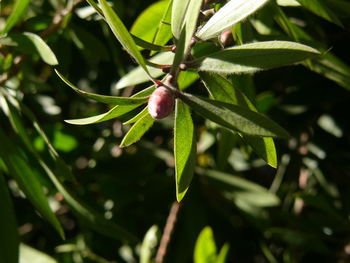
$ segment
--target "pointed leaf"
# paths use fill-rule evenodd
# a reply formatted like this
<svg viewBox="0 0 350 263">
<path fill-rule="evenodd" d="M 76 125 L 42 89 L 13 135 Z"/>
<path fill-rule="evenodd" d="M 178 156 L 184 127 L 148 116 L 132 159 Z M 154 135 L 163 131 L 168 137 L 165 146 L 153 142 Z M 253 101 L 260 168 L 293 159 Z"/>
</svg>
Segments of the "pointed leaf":
<svg viewBox="0 0 350 263">
<path fill-rule="evenodd" d="M 115 89 L 121 89 L 129 86 L 133 86 L 150 81 L 147 75 L 142 68 L 142 67 L 139 66 L 131 70 L 118 81 L 115 87 Z M 172 63 L 174 56 L 175 55 L 171 52 L 163 52 L 156 55 L 149 60 L 150 62 L 163 65 L 168 65 Z M 157 68 L 149 67 L 149 71 L 151 75 L 155 78 L 157 78 L 165 74 L 161 69 Z"/>
<path fill-rule="evenodd" d="M 136 122 L 148 114 L 148 107 L 147 105 L 144 109 L 132 118 L 127 121 L 122 124 L 124 125 L 131 124 Z"/>
<path fill-rule="evenodd" d="M 116 37 L 122 45 L 128 52 L 145 71 L 152 81 L 151 76 L 147 69 L 145 61 L 137 47 L 135 42 L 123 23 L 118 16 L 109 5 L 106 0 L 99 0 L 100 5 L 101 3 L 101 8 L 105 17 L 106 21 L 110 27 Z"/>
<path fill-rule="evenodd" d="M 9 32 L 12 28 L 25 13 L 28 6 L 30 2 L 30 0 L 17 0 L 12 10 L 11 14 L 7 20 L 5 24 L 5 26 L 1 32 L 1 34 L 5 34 Z"/>
<path fill-rule="evenodd" d="M 250 101 L 241 91 L 231 84 L 228 80 L 221 76 L 216 74 L 211 75 L 203 72 L 199 74 L 201 78 L 204 81 L 205 85 L 214 99 L 220 101 L 234 104 L 251 110 L 257 113 L 257 110 L 253 104 Z M 277 167 L 277 156 L 275 147 L 273 139 L 268 137 L 247 136 L 247 135 L 240 134 L 244 141 L 249 144 L 258 155 L 270 165 L 275 168 Z"/>
<path fill-rule="evenodd" d="M 44 62 L 50 65 L 57 65 L 58 63 L 56 56 L 50 48 L 41 37 L 35 34 L 29 32 L 25 32 L 21 34 L 11 34 L 4 38 L 0 39 L 0 44 L 11 46 L 14 46 L 22 52 L 31 54 L 38 53 L 41 58 Z"/>
<path fill-rule="evenodd" d="M 288 138 L 289 136 L 285 130 L 277 124 L 263 115 L 249 110 L 235 105 L 203 98 L 184 93 L 179 93 L 178 96 L 195 111 L 203 117 L 208 119 L 230 130 L 237 131 L 245 134 L 269 137 L 273 137 Z"/>
<path fill-rule="evenodd" d="M 142 48 L 155 51 L 170 51 L 172 50 L 172 46 L 162 46 L 150 43 L 150 42 L 142 40 L 142 39 L 135 36 L 132 36 L 136 44 L 137 45 Z"/>
<path fill-rule="evenodd" d="M 65 122 L 76 125 L 84 125 L 102 122 L 105 121 L 121 116 L 126 113 L 131 111 L 132 110 L 137 108 L 141 104 L 137 105 L 133 104 L 135 105 L 117 105 L 107 112 L 102 114 L 90 117 L 79 119 L 65 120 Z M 148 88 L 147 88 L 132 96 L 132 98 L 138 98 L 151 95 L 155 88 L 153 86 Z"/>
<path fill-rule="evenodd" d="M 124 137 L 119 147 L 123 147 L 128 146 L 138 141 L 153 124 L 155 120 L 152 117 L 152 116 L 148 113 L 141 118 L 132 126 L 128 132 Z"/>
<path fill-rule="evenodd" d="M 174 60 L 173 64 L 173 68 L 177 68 L 182 61 L 184 56 L 188 52 L 190 43 L 196 27 L 199 14 L 200 8 L 202 4 L 202 0 L 173 0 L 172 15 L 172 19 L 171 23 L 172 31 L 174 36 L 177 41 L 177 46 Z"/>
<path fill-rule="evenodd" d="M 199 71 L 205 71 L 229 74 L 250 73 L 258 71 L 287 65 L 296 63 L 306 59 L 314 57 L 320 53 L 311 47 L 293 42 L 283 41 L 267 41 L 265 42 L 261 42 L 246 44 L 223 50 L 195 60 L 187 65 Z"/>
<path fill-rule="evenodd" d="M 79 89 L 67 79 L 57 70 L 55 69 L 56 74 L 69 86 L 76 92 L 83 96 L 96 101 L 99 102 L 108 104 L 121 105 L 140 105 L 144 103 L 148 100 L 148 97 L 135 97 L 137 98 L 121 97 L 109 96 L 96 94 L 87 92 Z"/>
<path fill-rule="evenodd" d="M 212 17 L 209 20 L 200 30 L 196 35 L 199 39 L 206 40 L 212 38 L 218 35 L 222 32 L 231 27 L 235 24 L 243 20 L 263 6 L 269 0 L 231 0 L 225 5 Z"/>
<path fill-rule="evenodd" d="M 217 259 L 215 263 L 225 263 L 227 258 L 228 253 L 230 246 L 228 243 L 225 243 L 221 249 L 217 257 Z"/>
<path fill-rule="evenodd" d="M 5 179 L 3 175 L 0 170 L 0 207 L 1 211 L 0 222 L 0 262 L 13 263 L 18 263 L 19 243 L 19 238 L 17 228 L 16 218 L 14 213 L 13 206 L 11 199 Z"/>
<path fill-rule="evenodd" d="M 181 100 L 177 99 L 176 102 L 175 116 L 174 139 L 175 172 L 176 180 L 176 191 L 177 201 L 180 202 L 185 195 L 192 180 L 193 176 L 196 159 L 196 143 L 194 130 L 194 126 L 192 120 L 190 111 L 187 105 L 182 102 Z"/>
<path fill-rule="evenodd" d="M 161 20 L 159 24 L 155 35 L 153 41 L 153 43 L 159 45 L 163 45 L 167 43 L 172 37 L 171 26 L 170 27 L 171 22 L 172 6 L 172 4 L 173 0 L 168 1 L 168 5 L 164 12 Z"/>
</svg>

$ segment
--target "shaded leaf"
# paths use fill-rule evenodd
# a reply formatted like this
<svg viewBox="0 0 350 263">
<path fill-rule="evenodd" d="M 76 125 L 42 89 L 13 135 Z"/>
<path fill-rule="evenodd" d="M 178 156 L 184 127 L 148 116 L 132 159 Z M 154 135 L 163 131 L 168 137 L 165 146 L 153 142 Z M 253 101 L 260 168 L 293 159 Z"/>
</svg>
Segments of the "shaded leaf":
<svg viewBox="0 0 350 263">
<path fill-rule="evenodd" d="M 288 138 L 289 136 L 287 132 L 277 124 L 263 115 L 235 105 L 203 98 L 180 92 L 179 97 L 195 111 L 205 118 L 206 118 L 228 129 L 244 133 L 250 135 L 257 135 L 269 137 L 275 137 Z"/>
<path fill-rule="evenodd" d="M 153 41 L 154 44 L 163 45 L 167 43 L 172 37 L 172 33 L 170 23 L 171 23 L 172 5 L 173 0 L 169 0 L 171 1 L 168 1 L 168 5 L 165 10 L 163 14 L 162 18 L 159 24 L 155 35 Z"/>
<path fill-rule="evenodd" d="M 11 199 L 5 179 L 1 171 L 0 172 L 0 234 L 0 262 L 13 263 L 18 263 L 19 243 L 19 237 L 17 229 L 16 217 L 15 216 Z"/>
<path fill-rule="evenodd" d="M 30 0 L 17 0 L 12 10 L 11 14 L 8 18 L 2 31 L 1 30 L 1 34 L 5 34 L 9 32 L 12 28 L 25 13 L 30 2 Z"/>
<path fill-rule="evenodd" d="M 14 46 L 21 51 L 26 53 L 33 54 L 39 54 L 39 55 L 43 61 L 50 65 L 57 65 L 58 63 L 56 56 L 50 48 L 41 37 L 35 34 L 29 32 L 25 32 L 21 34 L 11 34 L 4 38 L 0 38 L 0 44 L 11 46 Z"/>
<path fill-rule="evenodd" d="M 145 71 L 152 81 L 153 79 L 148 70 L 145 61 L 137 47 L 135 42 L 130 34 L 120 19 L 117 15 L 109 5 L 106 0 L 99 0 L 100 5 L 101 3 L 101 8 L 107 23 L 110 27 L 116 37 L 122 45 L 128 52 Z"/>
<path fill-rule="evenodd" d="M 126 113 L 138 107 L 140 105 L 117 105 L 111 109 L 107 112 L 102 114 L 90 117 L 80 119 L 76 119 L 66 120 L 64 121 L 71 124 L 80 125 L 84 125 L 102 122 L 105 121 L 121 116 Z M 147 88 L 132 96 L 130 97 L 137 98 L 138 98 L 151 95 L 155 88 L 154 89 L 154 86 Z"/>
<path fill-rule="evenodd" d="M 62 238 L 64 238 L 64 233 L 62 228 L 59 222 L 54 214 L 51 210 L 48 203 L 47 199 L 44 193 L 37 174 L 33 170 L 33 169 L 28 163 L 25 156 L 14 143 L 11 142 L 3 132 L 4 131 L 0 130 L 0 138 L 3 147 L 0 147 L 0 154 L 1 158 L 5 161 L 7 167 L 11 175 L 15 179 L 19 186 L 26 196 L 36 208 L 43 217 L 55 228 Z"/>
<path fill-rule="evenodd" d="M 238 89 L 233 86 L 228 80 L 221 76 L 216 74 L 211 75 L 207 73 L 201 72 L 200 76 L 209 92 L 214 99 L 220 101 L 238 105 L 239 106 L 244 107 L 253 111 L 257 112 L 257 110 L 247 97 Z M 240 134 L 243 140 L 250 145 L 257 154 L 271 166 L 275 168 L 277 167 L 277 156 L 275 147 L 274 142 L 272 138 L 265 137 L 249 136 Z"/>
<path fill-rule="evenodd" d="M 216 263 L 225 263 L 228 255 L 228 253 L 230 246 L 228 243 L 225 243 L 221 249 L 217 257 Z"/>
<path fill-rule="evenodd" d="M 175 172 L 176 180 L 176 191 L 177 201 L 180 202 L 185 195 L 192 180 L 193 176 L 196 159 L 196 142 L 194 130 L 194 126 L 192 120 L 190 111 L 187 105 L 182 102 L 181 100 L 177 99 L 176 102 L 175 116 L 174 139 Z"/>
<path fill-rule="evenodd" d="M 96 94 L 84 91 L 79 89 L 67 79 L 57 70 L 55 69 L 56 74 L 69 86 L 76 92 L 85 97 L 102 103 L 118 105 L 140 105 L 144 103 L 148 100 L 148 97 L 133 97 L 135 98 L 110 96 Z"/>
<path fill-rule="evenodd" d="M 144 109 L 132 118 L 122 124 L 124 125 L 131 124 L 136 122 L 142 118 L 146 115 L 148 114 L 148 107 L 147 105 Z"/>
<path fill-rule="evenodd" d="M 153 119 L 151 115 L 147 112 L 147 114 L 146 114 L 135 123 L 124 137 L 119 147 L 123 147 L 128 146 L 138 141 L 153 124 L 155 120 Z"/>
<path fill-rule="evenodd" d="M 205 71 L 229 74 L 251 73 L 262 70 L 293 64 L 319 55 L 318 51 L 308 46 L 293 42 L 283 41 L 267 41 L 265 42 L 261 42 L 246 44 L 223 50 L 195 60 L 189 63 L 189 67 L 193 68 L 199 71 Z"/>
<path fill-rule="evenodd" d="M 342 26 L 341 22 L 335 13 L 329 8 L 328 7 L 326 2 L 322 0 L 297 0 L 299 3 L 307 9 L 319 16 L 327 20 L 340 26 Z"/>
<path fill-rule="evenodd" d="M 225 5 L 212 17 L 209 20 L 199 31 L 196 35 L 199 38 L 205 40 L 213 38 L 222 32 L 231 27 L 235 24 L 241 21 L 250 15 L 255 12 L 265 4 L 269 0 L 231 0 Z"/>
</svg>

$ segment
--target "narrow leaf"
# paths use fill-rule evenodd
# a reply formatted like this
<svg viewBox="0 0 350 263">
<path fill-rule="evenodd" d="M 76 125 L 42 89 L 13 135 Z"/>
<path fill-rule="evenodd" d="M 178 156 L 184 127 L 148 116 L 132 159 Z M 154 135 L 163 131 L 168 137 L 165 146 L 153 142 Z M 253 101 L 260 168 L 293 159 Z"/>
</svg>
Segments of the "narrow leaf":
<svg viewBox="0 0 350 263">
<path fill-rule="evenodd" d="M 123 123 L 123 125 L 131 124 L 136 122 L 148 114 L 148 107 L 147 105 L 144 109 L 132 118 L 129 120 Z"/>
<path fill-rule="evenodd" d="M 153 79 L 148 70 L 145 62 L 134 40 L 118 16 L 109 5 L 106 0 L 99 0 L 100 5 L 101 3 L 101 8 L 105 17 L 106 21 L 112 30 L 114 34 L 121 44 L 136 61 L 145 71 L 152 81 Z"/>
<path fill-rule="evenodd" d="M 307 9 L 319 16 L 331 22 L 340 26 L 343 26 L 342 23 L 337 16 L 327 5 L 326 1 L 320 0 L 297 0 L 299 3 Z"/>
<path fill-rule="evenodd" d="M 173 64 L 173 68 L 177 68 L 182 61 L 184 56 L 188 52 L 190 43 L 196 27 L 199 14 L 200 8 L 202 4 L 202 0 L 173 0 L 172 16 L 172 20 L 171 24 L 172 30 L 174 36 L 177 41 L 177 47 L 175 56 Z"/>
<path fill-rule="evenodd" d="M 54 213 L 50 209 L 47 199 L 44 193 L 37 174 L 33 171 L 33 167 L 29 166 L 25 156 L 21 153 L 16 145 L 0 130 L 0 138 L 3 147 L 0 147 L 0 156 L 5 162 L 11 174 L 18 184 L 20 188 L 31 202 L 36 208 L 43 217 L 55 228 L 62 238 L 64 238 L 64 233 L 62 228 Z"/>
<path fill-rule="evenodd" d="M 134 143 L 140 139 L 145 133 L 153 124 L 155 120 L 154 120 L 150 114 L 146 114 L 146 115 L 139 119 L 130 129 L 123 139 L 119 147 L 123 147 L 128 146 Z"/>
<path fill-rule="evenodd" d="M 211 18 L 209 20 L 199 31 L 196 35 L 199 39 L 206 40 L 212 38 L 218 35 L 222 32 L 236 24 L 255 12 L 265 4 L 269 0 L 231 0 L 225 5 Z"/>
<path fill-rule="evenodd" d="M 108 104 L 121 105 L 140 105 L 144 103 L 148 100 L 148 97 L 135 97 L 137 98 L 122 97 L 108 96 L 91 93 L 84 91 L 79 89 L 66 78 L 57 70 L 55 69 L 56 74 L 69 86 L 76 92 L 83 96 L 96 101 L 99 102 Z"/>
<path fill-rule="evenodd" d="M 155 35 L 153 41 L 153 43 L 159 45 L 163 45 L 167 43 L 172 37 L 171 26 L 170 27 L 171 22 L 172 6 L 172 4 L 173 0 L 168 1 L 168 5 L 164 12 L 161 20 L 159 24 Z"/>
<path fill-rule="evenodd" d="M 115 89 L 121 89 L 129 86 L 133 86 L 150 81 L 147 75 L 144 71 L 141 66 L 138 66 L 130 71 L 120 79 L 117 83 L 115 87 Z M 174 56 L 175 55 L 171 52 L 163 52 L 156 55 L 150 59 L 150 62 L 163 65 L 167 65 L 172 63 Z M 157 78 L 165 74 L 162 70 L 157 68 L 149 67 L 149 71 L 151 75 L 155 78 Z"/>
<path fill-rule="evenodd" d="M 18 21 L 25 13 L 28 6 L 30 2 L 30 0 L 17 0 L 15 3 L 13 8 L 11 14 L 7 20 L 5 24 L 5 26 L 1 32 L 1 34 L 7 34 Z"/>
<path fill-rule="evenodd" d="M 80 119 L 66 120 L 65 121 L 65 122 L 76 125 L 84 125 L 102 122 L 105 121 L 121 116 L 126 113 L 131 111 L 131 110 L 135 109 L 140 105 L 118 105 L 114 107 L 106 113 L 90 117 Z M 147 96 L 151 95 L 154 90 L 154 86 L 150 86 L 152 87 L 147 88 L 132 96 L 132 98 L 138 98 Z"/>
<path fill-rule="evenodd" d="M 177 201 L 180 202 L 185 195 L 192 180 L 193 176 L 196 159 L 196 143 L 194 130 L 194 126 L 192 120 L 190 111 L 187 105 L 182 102 L 181 100 L 177 99 L 176 102 L 175 118 L 174 137 L 174 150 L 175 162 L 176 184 L 176 191 Z"/>
<path fill-rule="evenodd" d="M 212 229 L 208 226 L 207 225 L 200 233 L 196 242 L 194 252 L 194 263 L 214 263 L 216 262 L 217 254 L 216 256 L 217 250 Z"/>
<path fill-rule="evenodd" d="M 320 54 L 318 51 L 308 46 L 293 42 L 283 41 L 267 41 L 265 42 L 261 42 L 246 44 L 223 50 L 195 60 L 189 64 L 190 67 L 200 71 L 206 71 L 229 74 L 250 73 L 296 63 Z"/>
<path fill-rule="evenodd" d="M 17 228 L 16 218 L 14 213 L 13 206 L 11 199 L 5 179 L 3 175 L 0 170 L 0 207 L 1 211 L 0 222 L 0 262 L 13 263 L 18 263 L 19 243 L 19 238 Z"/>
<path fill-rule="evenodd" d="M 132 36 L 136 44 L 137 45 L 142 48 L 155 51 L 170 51 L 172 50 L 172 46 L 162 46 L 151 43 L 135 36 Z"/>
<path fill-rule="evenodd" d="M 25 32 L 21 34 L 11 34 L 4 38 L 0 39 L 0 44 L 11 46 L 15 46 L 19 50 L 25 53 L 31 54 L 38 53 L 41 58 L 44 62 L 50 65 L 57 65 L 58 63 L 56 56 L 50 48 L 41 37 L 35 34 L 29 32 Z"/>
<path fill-rule="evenodd" d="M 231 84 L 228 80 L 221 76 L 216 74 L 210 75 L 207 73 L 200 73 L 200 77 L 204 82 L 209 92 L 215 100 L 234 104 L 251 110 L 257 113 L 257 110 L 251 102 L 241 91 Z M 247 136 L 247 135 L 240 134 L 243 140 L 250 145 L 257 154 L 271 166 L 275 168 L 277 167 L 277 156 L 275 147 L 273 139 L 268 137 Z"/>
<path fill-rule="evenodd" d="M 285 130 L 277 124 L 263 115 L 235 105 L 203 98 L 184 93 L 179 93 L 178 96 L 195 111 L 203 117 L 208 119 L 230 130 L 237 131 L 245 134 L 269 137 L 273 137 L 288 138 L 289 136 Z"/>
</svg>

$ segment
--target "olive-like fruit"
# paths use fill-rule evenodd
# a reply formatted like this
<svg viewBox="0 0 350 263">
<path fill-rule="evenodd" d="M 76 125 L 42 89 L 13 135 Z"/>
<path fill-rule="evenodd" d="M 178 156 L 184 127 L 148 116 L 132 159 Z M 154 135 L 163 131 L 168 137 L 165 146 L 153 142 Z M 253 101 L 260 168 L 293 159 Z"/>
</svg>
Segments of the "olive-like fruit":
<svg viewBox="0 0 350 263">
<path fill-rule="evenodd" d="M 159 86 L 151 95 L 148 102 L 148 110 L 151 116 L 155 119 L 162 119 L 166 117 L 172 113 L 174 109 L 175 100 L 175 96 L 173 92 L 169 89 L 163 86 Z"/>
</svg>

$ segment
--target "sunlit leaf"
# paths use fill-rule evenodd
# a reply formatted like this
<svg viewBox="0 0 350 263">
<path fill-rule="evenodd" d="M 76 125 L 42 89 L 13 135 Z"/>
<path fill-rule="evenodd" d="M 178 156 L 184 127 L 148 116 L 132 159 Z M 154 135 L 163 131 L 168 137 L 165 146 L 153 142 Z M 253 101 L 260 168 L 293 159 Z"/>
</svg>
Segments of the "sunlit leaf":
<svg viewBox="0 0 350 263">
<path fill-rule="evenodd" d="M 288 138 L 289 136 L 285 130 L 277 124 L 263 115 L 235 105 L 203 98 L 187 94 L 182 93 L 178 96 L 195 111 L 202 116 L 228 129 L 250 135 L 256 135 L 270 137 L 275 137 Z"/>
<path fill-rule="evenodd" d="M 194 252 L 194 263 L 216 263 L 217 255 L 216 256 L 217 251 L 213 233 L 212 229 L 208 226 L 207 225 L 200 233 L 196 242 Z"/>
<path fill-rule="evenodd" d="M 80 119 L 76 119 L 66 120 L 64 121 L 71 124 L 80 125 L 84 125 L 102 122 L 105 121 L 118 117 L 136 108 L 141 104 L 137 105 L 133 104 L 135 105 L 118 105 L 114 107 L 107 112 L 102 114 L 90 117 Z M 132 96 L 134 98 L 138 98 L 151 95 L 155 88 L 154 89 L 154 86 L 151 87 L 141 91 L 138 93 Z"/>
<path fill-rule="evenodd" d="M 254 72 L 283 66 L 300 62 L 308 58 L 311 58 L 319 55 L 319 52 L 311 47 L 293 42 L 283 41 L 267 41 L 265 42 L 261 42 L 246 44 L 223 50 L 195 60 L 189 63 L 189 66 L 199 71 L 204 71 L 229 74 L 251 73 Z"/>
<path fill-rule="evenodd" d="M 138 66 L 130 71 L 119 80 L 115 86 L 116 89 L 121 89 L 126 87 L 144 83 L 149 81 L 149 79 L 147 75 L 144 71 L 140 66 Z M 164 65 L 168 65 L 172 63 L 174 56 L 175 55 L 171 52 L 163 52 L 156 55 L 149 60 L 153 63 Z M 148 67 L 149 69 L 150 74 L 155 78 L 157 78 L 165 74 L 162 70 L 158 68 Z"/>
<path fill-rule="evenodd" d="M 28 263 L 32 262 L 41 263 L 57 263 L 57 261 L 53 258 L 47 254 L 34 248 L 22 243 L 21 242 L 20 249 L 20 263 Z"/>
<path fill-rule="evenodd" d="M 196 142 L 194 130 L 194 126 L 192 120 L 190 111 L 187 105 L 182 102 L 181 100 L 177 99 L 176 102 L 175 118 L 174 137 L 174 147 L 175 165 L 176 187 L 176 194 L 178 202 L 182 200 L 185 195 L 192 180 L 196 158 Z"/>
<path fill-rule="evenodd" d="M 106 0 L 99 0 L 105 19 L 108 24 L 116 37 L 122 45 L 128 52 L 146 72 L 148 76 L 152 79 L 152 78 L 146 66 L 146 64 L 135 42 L 130 34 L 118 16 L 109 5 Z"/>
<path fill-rule="evenodd" d="M 145 103 L 148 99 L 148 97 L 130 97 L 132 98 L 126 97 L 120 97 L 101 95 L 88 92 L 82 90 L 78 88 L 73 84 L 66 78 L 57 70 L 55 70 L 56 74 L 69 86 L 76 92 L 83 96 L 96 101 L 99 102 L 108 104 L 121 105 L 139 105 Z"/>
<path fill-rule="evenodd" d="M 231 0 L 225 5 L 212 17 L 209 20 L 199 31 L 196 35 L 199 38 L 205 40 L 213 38 L 219 34 L 247 17 L 263 6 L 269 0 Z"/>
<path fill-rule="evenodd" d="M 123 147 L 128 146 L 138 141 L 153 124 L 155 120 L 152 117 L 149 113 L 147 113 L 135 123 L 124 137 L 119 147 Z"/>
</svg>

